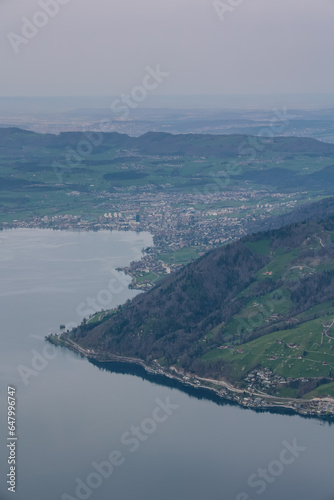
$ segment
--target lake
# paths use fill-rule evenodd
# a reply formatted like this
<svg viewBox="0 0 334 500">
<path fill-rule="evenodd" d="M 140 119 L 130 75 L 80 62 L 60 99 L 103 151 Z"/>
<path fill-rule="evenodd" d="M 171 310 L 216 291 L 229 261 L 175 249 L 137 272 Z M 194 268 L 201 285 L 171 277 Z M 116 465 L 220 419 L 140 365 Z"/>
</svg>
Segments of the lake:
<svg viewBox="0 0 334 500">
<path fill-rule="evenodd" d="M 185 391 L 162 378 L 148 377 L 139 369 L 112 364 L 106 370 L 63 348 L 54 348 L 44 341 L 45 334 L 58 331 L 61 324 L 69 326 L 80 323 L 85 315 L 123 303 L 138 293 L 127 288 L 130 278 L 114 270 L 140 257 L 142 249 L 153 244 L 149 233 L 119 232 L 66 232 L 62 231 L 18 229 L 0 232 L 0 308 L 1 313 L 0 358 L 0 499 L 35 500 L 133 500 L 253 500 L 259 498 L 273 500 L 334 500 L 334 485 L 332 480 L 334 427 L 318 420 L 294 416 L 255 412 L 229 404 L 218 404 L 202 391 Z M 16 494 L 7 491 L 8 456 L 10 452 L 7 425 L 7 386 L 16 388 Z"/>
</svg>

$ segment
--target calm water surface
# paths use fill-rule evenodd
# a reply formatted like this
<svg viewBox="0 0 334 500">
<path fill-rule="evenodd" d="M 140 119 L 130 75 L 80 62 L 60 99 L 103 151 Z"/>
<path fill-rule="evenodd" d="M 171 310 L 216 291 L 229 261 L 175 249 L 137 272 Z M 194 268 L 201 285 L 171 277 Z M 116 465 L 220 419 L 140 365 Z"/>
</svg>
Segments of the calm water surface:
<svg viewBox="0 0 334 500">
<path fill-rule="evenodd" d="M 333 459 L 334 427 L 316 420 L 308 420 L 301 417 L 258 413 L 229 405 L 219 405 L 212 401 L 195 396 L 134 374 L 122 373 L 115 364 L 110 366 L 110 371 L 102 370 L 76 355 L 63 349 L 49 352 L 43 338 L 46 333 L 59 331 L 60 324 L 78 324 L 85 313 L 93 312 L 95 308 L 114 307 L 137 293 L 127 289 L 128 278 L 114 272 L 116 268 L 140 257 L 142 248 L 152 244 L 152 238 L 148 233 L 112 232 L 86 233 L 33 230 L 16 230 L 0 232 L 0 297 L 1 317 L 0 354 L 0 500 L 68 500 L 79 499 L 110 500 L 251 500 L 259 498 L 273 500 L 334 500 Z M 9 493 L 6 486 L 7 462 L 6 396 L 8 384 L 17 387 L 17 493 Z M 283 452 L 294 440 L 300 450 Z"/>
</svg>

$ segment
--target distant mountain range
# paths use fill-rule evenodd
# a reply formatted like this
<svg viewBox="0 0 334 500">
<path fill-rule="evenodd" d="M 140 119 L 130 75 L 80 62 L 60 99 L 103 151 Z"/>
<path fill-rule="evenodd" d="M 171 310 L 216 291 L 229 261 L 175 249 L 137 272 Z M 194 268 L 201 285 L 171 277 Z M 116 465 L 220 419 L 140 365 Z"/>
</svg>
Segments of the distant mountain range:
<svg viewBox="0 0 334 500">
<path fill-rule="evenodd" d="M 288 137 L 257 137 L 239 134 L 225 135 L 182 134 L 176 135 L 159 132 L 150 132 L 138 137 L 115 133 L 99 133 L 67 132 L 57 135 L 36 133 L 14 128 L 0 128 L 0 178 L 11 181 L 10 190 L 18 180 L 17 187 L 22 190 L 22 180 L 26 185 L 38 183 L 38 191 L 54 189 L 60 190 L 72 188 L 84 193 L 93 185 L 96 191 L 128 186 L 138 184 L 138 174 L 143 183 L 155 186 L 165 185 L 185 189 L 212 182 L 212 177 L 224 179 L 227 172 L 230 176 L 229 186 L 264 188 L 286 192 L 306 190 L 328 194 L 332 191 L 334 179 L 334 145 L 308 138 Z M 62 173 L 62 184 L 55 175 L 48 173 Z"/>
</svg>

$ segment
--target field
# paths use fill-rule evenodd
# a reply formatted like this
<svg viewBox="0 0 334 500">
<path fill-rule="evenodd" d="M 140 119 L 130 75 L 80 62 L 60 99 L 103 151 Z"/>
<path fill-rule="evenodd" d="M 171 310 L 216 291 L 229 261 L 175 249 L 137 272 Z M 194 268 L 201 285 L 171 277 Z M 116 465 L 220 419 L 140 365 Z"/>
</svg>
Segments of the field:
<svg viewBox="0 0 334 500">
<path fill-rule="evenodd" d="M 220 358 L 233 363 L 237 371 L 241 373 L 250 371 L 259 365 L 265 367 L 286 378 L 317 377 L 327 377 L 334 372 L 334 338 L 322 337 L 323 324 L 334 320 L 334 312 L 332 307 L 333 316 L 324 316 L 298 326 L 292 330 L 279 331 L 265 336 L 240 346 L 243 352 L 239 353 L 236 348 L 228 349 L 216 349 L 203 356 L 203 360 L 208 360 Z"/>
</svg>

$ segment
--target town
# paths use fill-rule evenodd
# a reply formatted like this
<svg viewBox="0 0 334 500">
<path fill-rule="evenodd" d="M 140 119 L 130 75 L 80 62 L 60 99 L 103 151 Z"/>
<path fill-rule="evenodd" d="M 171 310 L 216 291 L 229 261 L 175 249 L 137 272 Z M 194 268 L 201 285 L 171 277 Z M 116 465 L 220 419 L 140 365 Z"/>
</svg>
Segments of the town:
<svg viewBox="0 0 334 500">
<path fill-rule="evenodd" d="M 189 192 L 161 191 L 149 186 L 136 187 L 135 192 L 128 188 L 118 188 L 115 194 L 106 191 L 91 193 L 91 202 L 85 201 L 85 209 L 82 215 L 62 214 L 29 217 L 23 220 L 15 219 L 11 222 L 0 222 L 0 229 L 11 228 L 51 228 L 57 230 L 91 230 L 148 231 L 153 235 L 154 247 L 144 249 L 141 261 L 133 262 L 123 270 L 132 277 L 133 281 L 130 287 L 142 290 L 149 290 L 160 279 L 214 248 L 237 239 L 250 232 L 270 227 L 272 216 L 292 210 L 302 199 L 301 195 L 276 193 L 270 193 L 266 190 L 257 190 L 250 188 L 231 188 L 227 191 L 214 190 L 212 193 L 198 190 Z M 82 196 L 80 192 L 73 191 L 68 193 L 68 197 L 79 203 Z"/>
</svg>

